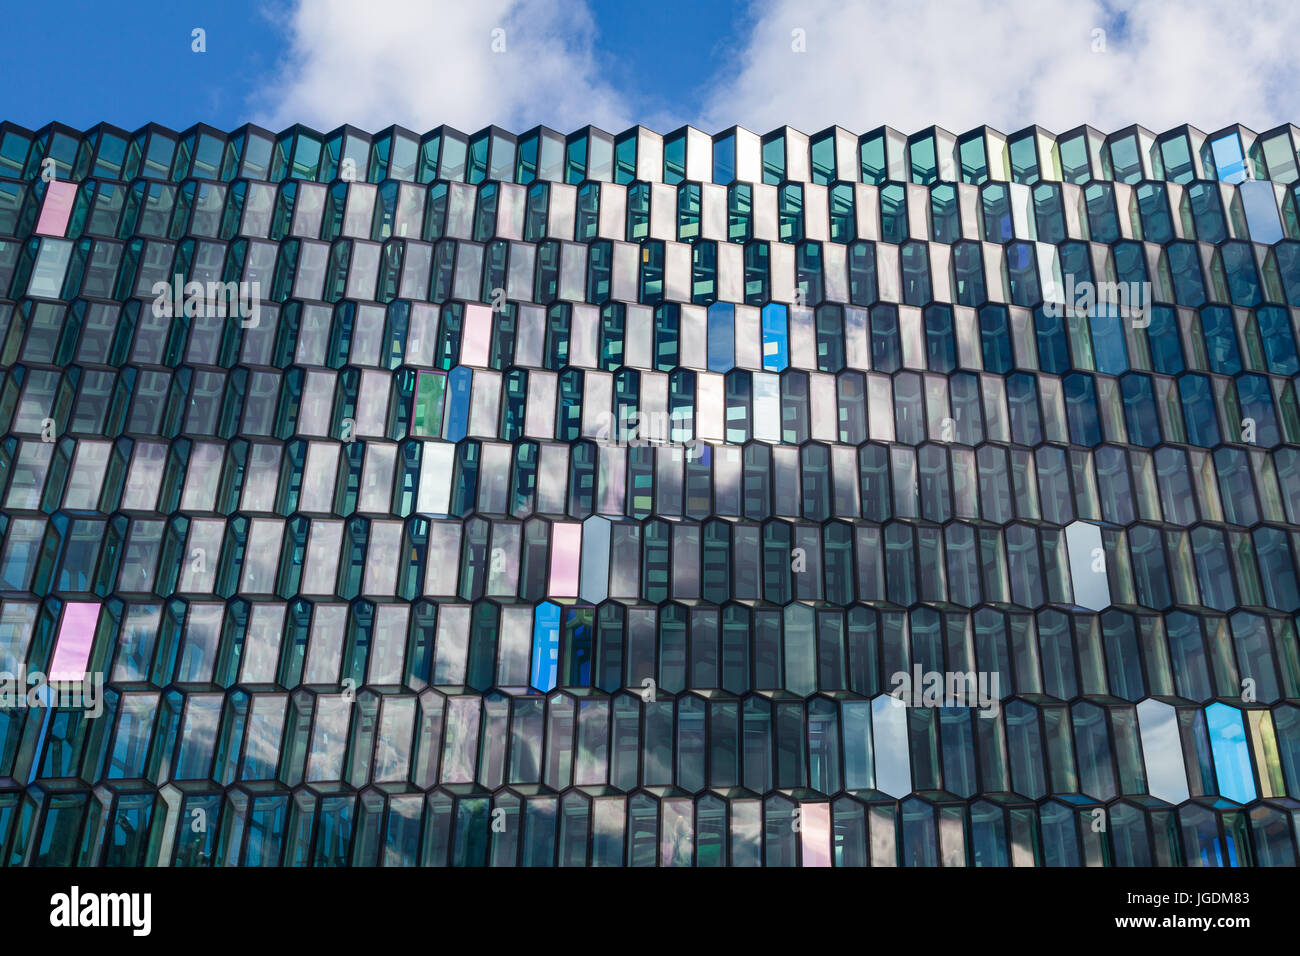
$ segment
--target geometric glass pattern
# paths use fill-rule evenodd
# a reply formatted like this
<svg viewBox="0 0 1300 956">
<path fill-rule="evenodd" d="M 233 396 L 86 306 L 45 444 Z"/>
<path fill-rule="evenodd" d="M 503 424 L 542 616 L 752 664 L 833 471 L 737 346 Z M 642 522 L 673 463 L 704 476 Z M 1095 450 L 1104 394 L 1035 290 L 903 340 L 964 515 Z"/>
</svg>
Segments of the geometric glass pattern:
<svg viewBox="0 0 1300 956">
<path fill-rule="evenodd" d="M 1295 866 L 1300 859 L 1300 352 L 1300 128 L 1097 132 L 896 130 L 606 132 L 308 129 L 22 128 L 0 130 L 0 854 L 6 865 Z"/>
</svg>

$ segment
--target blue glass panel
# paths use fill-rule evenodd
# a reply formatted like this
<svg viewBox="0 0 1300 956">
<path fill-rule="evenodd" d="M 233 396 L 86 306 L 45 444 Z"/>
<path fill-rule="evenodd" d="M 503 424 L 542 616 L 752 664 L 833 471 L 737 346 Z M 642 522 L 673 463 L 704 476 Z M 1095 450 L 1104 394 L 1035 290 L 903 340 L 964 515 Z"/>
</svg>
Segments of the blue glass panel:
<svg viewBox="0 0 1300 956">
<path fill-rule="evenodd" d="M 1219 181 L 1236 184 L 1244 182 L 1247 177 L 1247 171 L 1240 140 L 1235 132 L 1213 141 L 1211 145 L 1214 164 Z"/>
<path fill-rule="evenodd" d="M 1212 306 L 1204 309 L 1201 314 L 1201 323 L 1211 370 L 1220 374 L 1233 375 L 1243 370 L 1231 309 Z"/>
<path fill-rule="evenodd" d="M 1271 448 L 1279 444 L 1281 437 L 1267 377 L 1257 374 L 1241 374 L 1236 381 L 1239 403 L 1244 422 L 1254 422 L 1254 443 L 1262 447 Z M 1243 424 L 1243 432 L 1250 424 Z"/>
<path fill-rule="evenodd" d="M 448 376 L 449 389 L 447 419 L 443 437 L 449 442 L 457 442 L 466 437 L 469 419 L 473 375 L 472 370 L 463 366 L 458 366 L 451 371 Z"/>
<path fill-rule="evenodd" d="M 941 305 L 935 305 L 926 309 L 924 314 L 927 366 L 931 371 L 947 374 L 952 372 L 956 366 L 956 341 L 953 325 L 953 314 L 951 308 Z"/>
<path fill-rule="evenodd" d="M 735 162 L 736 138 L 733 133 L 715 142 L 713 146 L 713 180 L 716 185 L 729 185 L 735 178 Z"/>
<path fill-rule="evenodd" d="M 1153 306 L 1150 310 L 1150 322 L 1146 331 L 1151 352 L 1153 371 L 1169 375 L 1175 375 L 1183 371 L 1185 367 L 1175 310 L 1167 306 Z"/>
<path fill-rule="evenodd" d="M 1262 298 L 1258 274 L 1255 267 L 1254 254 L 1251 246 L 1244 242 L 1227 242 L 1220 248 L 1231 300 L 1234 305 L 1252 307 L 1260 304 Z"/>
<path fill-rule="evenodd" d="M 534 618 L 530 678 L 531 686 L 544 693 L 550 692 L 556 685 L 559 665 L 560 607 L 551 602 L 543 602 L 536 607 Z"/>
<path fill-rule="evenodd" d="M 892 373 L 902 367 L 902 355 L 897 308 L 890 305 L 878 305 L 871 310 L 871 365 L 874 370 Z"/>
<path fill-rule="evenodd" d="M 1070 438 L 1073 443 L 1088 446 L 1095 446 L 1101 442 L 1101 431 L 1096 399 L 1095 381 L 1092 375 L 1080 372 L 1067 375 L 1063 380 L 1063 387 Z"/>
<path fill-rule="evenodd" d="M 1125 375 L 1119 380 L 1129 441 L 1134 444 L 1151 447 L 1159 443 L 1161 439 L 1159 416 L 1153 413 L 1155 406 L 1154 390 L 1150 376 L 1135 373 Z"/>
<path fill-rule="evenodd" d="M 1240 804 L 1256 799 L 1257 792 L 1242 711 L 1227 704 L 1216 702 L 1206 708 L 1206 718 L 1219 794 Z"/>
<path fill-rule="evenodd" d="M 762 356 L 763 368 L 769 371 L 780 372 L 785 370 L 789 365 L 788 342 L 788 315 L 786 306 L 778 303 L 770 303 L 762 309 Z"/>
<path fill-rule="evenodd" d="M 708 308 L 707 330 L 708 336 L 708 370 L 716 372 L 728 372 L 734 367 L 735 336 L 734 331 L 734 303 L 716 303 Z"/>
<path fill-rule="evenodd" d="M 1300 361 L 1297 357 L 1295 341 L 1289 317 L 1286 309 L 1279 306 L 1266 306 L 1258 309 L 1257 316 L 1260 333 L 1269 368 L 1273 374 L 1290 376 L 1300 374 Z"/>
<path fill-rule="evenodd" d="M 1111 375 L 1119 375 L 1129 368 L 1123 329 L 1124 320 L 1120 313 L 1120 307 L 1101 305 L 1090 312 L 1089 321 L 1092 333 L 1093 348 L 1097 371 Z"/>
<path fill-rule="evenodd" d="M 999 374 L 1007 374 L 1014 366 L 1014 354 L 1011 341 L 1009 325 L 1009 317 L 1005 307 L 990 305 L 980 310 L 980 327 L 984 367 L 987 371 Z"/>
</svg>

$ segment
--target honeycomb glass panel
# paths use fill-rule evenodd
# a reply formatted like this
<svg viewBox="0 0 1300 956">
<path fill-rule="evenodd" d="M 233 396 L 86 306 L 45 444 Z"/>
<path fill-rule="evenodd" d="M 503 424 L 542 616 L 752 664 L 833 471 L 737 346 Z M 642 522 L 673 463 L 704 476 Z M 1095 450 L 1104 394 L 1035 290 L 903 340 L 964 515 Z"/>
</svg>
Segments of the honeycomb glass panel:
<svg viewBox="0 0 1300 956">
<path fill-rule="evenodd" d="M 258 130 L 29 130 L 0 130 L 0 669 L 41 679 L 40 716 L 0 709 L 0 847 L 15 864 L 160 865 L 1295 865 L 1300 772 L 1300 396 L 1295 128 L 1149 131 L 943 130 L 597 130 Z M 188 825 L 197 809 L 220 823 L 203 834 Z M 78 710 L 111 714 L 87 729 Z"/>
</svg>

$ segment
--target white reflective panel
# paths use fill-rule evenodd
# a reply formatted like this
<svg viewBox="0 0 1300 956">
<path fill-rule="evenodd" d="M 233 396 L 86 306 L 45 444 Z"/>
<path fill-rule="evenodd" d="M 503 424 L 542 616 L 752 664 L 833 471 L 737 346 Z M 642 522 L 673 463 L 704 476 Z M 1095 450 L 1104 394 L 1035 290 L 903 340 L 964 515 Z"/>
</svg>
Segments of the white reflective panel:
<svg viewBox="0 0 1300 956">
<path fill-rule="evenodd" d="M 872 733 L 876 788 L 892 796 L 900 798 L 912 793 L 912 784 L 907 725 L 907 708 L 901 701 L 885 693 L 872 701 Z"/>
<path fill-rule="evenodd" d="M 154 509 L 160 488 L 167 451 L 167 445 L 163 443 L 137 442 L 132 458 L 121 505 L 122 510 L 150 511 Z"/>
<path fill-rule="evenodd" d="M 366 554 L 363 593 L 367 596 L 392 597 L 395 593 L 401 553 L 402 521 L 375 521 L 371 523 Z"/>
<path fill-rule="evenodd" d="M 762 347 L 762 335 L 760 323 L 760 311 L 756 307 L 736 305 L 735 310 L 735 344 L 734 363 L 736 367 L 754 370 L 761 370 L 763 366 Z"/>
<path fill-rule="evenodd" d="M 1058 247 L 1049 243 L 1035 242 L 1035 250 L 1042 298 L 1046 302 L 1064 302 L 1066 293 L 1061 273 Z"/>
<path fill-rule="evenodd" d="M 762 805 L 759 800 L 731 800 L 730 822 L 732 862 L 733 866 L 762 866 Z"/>
<path fill-rule="evenodd" d="M 358 436 L 383 437 L 385 433 L 387 414 L 389 389 L 391 377 L 387 372 L 366 369 L 362 371 L 356 410 L 356 422 L 354 434 Z"/>
<path fill-rule="evenodd" d="M 256 443 L 249 450 L 245 477 L 240 502 L 240 510 L 247 512 L 273 512 L 279 482 L 282 448 L 279 444 Z"/>
<path fill-rule="evenodd" d="M 298 510 L 303 513 L 330 514 L 333 509 L 333 498 L 341 445 L 327 442 L 312 442 L 308 444 Z"/>
<path fill-rule="evenodd" d="M 247 543 L 240 589 L 245 594 L 273 594 L 280 552 L 283 524 L 281 520 L 260 518 L 252 520 Z"/>
<path fill-rule="evenodd" d="M 358 511 L 365 513 L 382 514 L 389 514 L 392 506 L 392 493 L 398 446 L 394 444 L 383 444 L 369 441 L 366 445 L 362 480 L 358 503 Z"/>
<path fill-rule="evenodd" d="M 224 519 L 196 519 L 192 522 L 182 567 L 178 591 L 182 593 L 195 594 L 210 594 L 215 586 L 216 574 L 225 527 Z"/>
<path fill-rule="evenodd" d="M 409 767 L 410 749 L 415 723 L 416 701 L 413 697 L 401 698 L 390 696 L 384 699 L 375 748 L 375 767 L 373 777 L 374 782 L 400 782 L 405 780 Z"/>
<path fill-rule="evenodd" d="M 599 513 L 620 516 L 624 514 L 624 502 L 626 486 L 627 449 L 602 444 L 598 450 L 599 471 L 597 488 L 598 496 L 596 509 Z"/>
<path fill-rule="evenodd" d="M 626 311 L 624 354 L 624 365 L 645 369 L 653 367 L 653 356 L 652 352 L 654 323 L 652 311 L 648 306 L 628 304 Z"/>
<path fill-rule="evenodd" d="M 660 865 L 665 867 L 674 866 L 690 866 L 693 853 L 694 833 L 693 805 L 691 799 L 669 799 L 662 802 L 662 819 L 660 839 Z"/>
<path fill-rule="evenodd" d="M 347 731 L 353 702 L 339 694 L 317 696 L 317 709 L 307 771 L 307 781 L 332 781 L 342 779 L 345 759 L 347 755 Z"/>
<path fill-rule="evenodd" d="M 346 605 L 329 605 L 317 604 L 313 613 L 306 664 L 302 683 L 311 684 L 338 684 L 342 663 L 342 652 L 348 609 Z"/>
<path fill-rule="evenodd" d="M 572 306 L 569 341 L 569 365 L 589 369 L 596 368 L 599 345 L 600 323 L 600 312 L 595 306 L 581 304 Z"/>
<path fill-rule="evenodd" d="M 571 302 L 583 302 L 585 295 L 585 280 L 587 264 L 587 246 L 580 243 L 563 243 L 561 249 L 561 266 L 559 290 L 559 298 Z"/>
<path fill-rule="evenodd" d="M 891 378 L 887 375 L 869 373 L 866 377 L 868 386 L 868 430 L 870 438 L 874 441 L 894 442 L 894 409 Z"/>
<path fill-rule="evenodd" d="M 557 377 L 555 373 L 536 369 L 529 371 L 525 427 L 525 435 L 529 437 L 550 439 L 554 437 Z"/>
<path fill-rule="evenodd" d="M 543 356 L 545 345 L 546 317 L 545 310 L 537 306 L 528 305 L 519 307 L 515 343 L 515 364 L 522 367 L 537 368 L 543 366 Z"/>
<path fill-rule="evenodd" d="M 521 524 L 498 521 L 492 525 L 488 575 L 485 593 L 489 596 L 514 597 L 517 593 L 522 528 Z"/>
<path fill-rule="evenodd" d="M 485 514 L 502 515 L 507 512 L 510 474 L 513 450 L 511 445 L 499 442 L 485 442 L 480 446 L 481 460 L 478 483 L 478 499 L 477 510 Z"/>
<path fill-rule="evenodd" d="M 455 446 L 450 443 L 426 441 L 423 445 L 420 469 L 420 481 L 416 511 L 425 515 L 447 515 L 450 506 Z"/>
<path fill-rule="evenodd" d="M 691 283 L 692 271 L 691 254 L 692 248 L 689 244 L 672 241 L 664 242 L 665 251 L 663 288 L 665 300 L 672 302 L 689 302 L 691 297 Z"/>
<path fill-rule="evenodd" d="M 778 374 L 754 372 L 753 377 L 753 432 L 756 439 L 774 442 L 781 441 L 781 420 L 780 379 Z"/>
<path fill-rule="evenodd" d="M 533 608 L 527 605 L 510 605 L 501 607 L 500 618 L 500 634 L 498 652 L 496 681 L 497 687 L 523 687 L 528 685 L 532 642 Z"/>
<path fill-rule="evenodd" d="M 584 391 L 582 409 L 581 433 L 583 437 L 604 440 L 612 439 L 614 431 L 611 412 L 613 380 L 612 374 L 605 372 L 588 370 L 584 374 Z"/>
<path fill-rule="evenodd" d="M 1087 522 L 1075 521 L 1066 527 L 1066 538 L 1075 605 L 1097 611 L 1103 610 L 1111 605 L 1105 556 L 1100 527 Z"/>
<path fill-rule="evenodd" d="M 497 438 L 498 426 L 498 407 L 502 388 L 500 372 L 479 370 L 474 372 L 471 389 L 470 415 L 468 433 L 471 437 L 490 438 Z"/>
<path fill-rule="evenodd" d="M 436 642 L 432 684 L 438 685 L 464 685 L 467 672 L 467 657 L 470 619 L 470 606 L 445 604 L 438 607 Z"/>
<path fill-rule="evenodd" d="M 348 362 L 355 365 L 381 365 L 381 352 L 383 348 L 383 309 L 379 306 L 358 306 L 356 312 L 356 320 L 352 329 L 352 343 L 351 350 L 348 354 Z"/>
<path fill-rule="evenodd" d="M 788 319 L 789 363 L 791 367 L 807 370 L 817 368 L 817 346 L 814 325 L 814 313 L 811 307 L 794 305 L 788 311 Z"/>
<path fill-rule="evenodd" d="M 314 595 L 333 595 L 335 591 L 337 565 L 342 545 L 343 521 L 312 520 L 310 529 L 304 570 L 300 587 L 303 594 Z"/>
<path fill-rule="evenodd" d="M 499 187 L 497 226 L 497 236 L 517 240 L 522 239 L 522 227 L 525 215 L 526 203 L 526 189 L 518 184 L 502 183 Z"/>
<path fill-rule="evenodd" d="M 445 783 L 473 783 L 477 752 L 482 698 L 475 696 L 450 697 L 447 705 L 441 780 Z"/>
<path fill-rule="evenodd" d="M 701 233 L 703 239 L 726 242 L 727 237 L 727 190 L 725 186 L 705 182 L 701 187 L 702 209 Z"/>
<path fill-rule="evenodd" d="M 697 374 L 696 385 L 696 437 L 701 440 L 720 442 L 725 441 L 725 400 L 725 380 L 723 375 L 705 372 Z"/>
<path fill-rule="evenodd" d="M 565 444 L 542 444 L 540 448 L 540 460 L 538 470 L 536 509 L 537 513 L 556 514 L 564 514 L 567 510 L 567 497 L 569 445 Z"/>
<path fill-rule="evenodd" d="M 284 627 L 285 606 L 281 604 L 253 604 L 250 621 L 240 665 L 240 682 L 246 684 L 275 682 Z"/>
<path fill-rule="evenodd" d="M 430 523 L 427 548 L 425 594 L 442 597 L 455 595 L 458 580 L 460 557 L 461 524 L 457 521 L 435 520 Z"/>
<path fill-rule="evenodd" d="M 845 245 L 838 243 L 826 243 L 822 246 L 824 261 L 823 270 L 825 285 L 825 293 L 828 301 L 844 303 L 849 301 L 849 284 L 847 268 L 847 251 Z"/>
<path fill-rule="evenodd" d="M 904 368 L 923 370 L 926 366 L 925 354 L 924 327 L 921 309 L 917 307 L 900 305 L 898 309 L 898 320 Z"/>
<path fill-rule="evenodd" d="M 641 382 L 638 425 L 641 438 L 646 438 L 659 423 L 665 420 L 668 409 L 668 374 L 643 370 L 640 374 Z"/>
<path fill-rule="evenodd" d="M 1152 796 L 1173 804 L 1180 804 L 1189 798 L 1187 778 L 1175 707 L 1151 698 L 1138 703 L 1137 708 L 1143 756 L 1147 774 L 1148 790 Z"/>
<path fill-rule="evenodd" d="M 302 435 L 321 436 L 329 436 L 330 422 L 334 396 L 335 373 L 322 371 L 308 371 L 305 376 L 303 393 L 297 425 L 297 433 Z"/>
<path fill-rule="evenodd" d="M 810 420 L 813 440 L 836 442 L 839 436 L 838 403 L 836 393 L 836 380 L 834 376 L 826 373 L 813 372 L 809 374 Z"/>
<path fill-rule="evenodd" d="M 434 362 L 439 318 L 438 307 L 429 303 L 417 302 L 412 304 L 405 350 L 405 363 L 414 366 L 432 366 Z"/>
<path fill-rule="evenodd" d="M 1273 182 L 1251 180 L 1241 184 L 1239 188 L 1248 228 L 1250 241 L 1270 245 L 1285 237 L 1278 211 L 1278 200 Z"/>
<path fill-rule="evenodd" d="M 536 246 L 529 243 L 515 242 L 510 245 L 509 270 L 507 285 L 507 298 L 517 301 L 525 301 L 531 298 L 534 274 L 534 266 L 536 254 Z"/>
<path fill-rule="evenodd" d="M 795 278 L 795 247 L 787 243 L 773 242 L 769 247 L 769 273 L 771 297 L 775 302 L 794 303 L 796 289 Z"/>
<path fill-rule="evenodd" d="M 82 441 L 78 441 L 64 501 L 65 509 L 96 510 L 112 446 L 109 442 Z M 192 449 L 181 509 L 188 511 L 210 511 L 217 490 L 223 446 L 212 443 L 195 443 Z"/>
<path fill-rule="evenodd" d="M 47 238 L 41 242 L 40 250 L 30 277 L 27 292 L 28 297 L 56 299 L 60 297 L 68 264 L 70 260 L 73 247 L 71 242 Z"/>
<path fill-rule="evenodd" d="M 683 305 L 680 310 L 679 341 L 680 352 L 679 359 L 679 366 L 703 370 L 707 368 L 708 350 L 707 325 L 707 313 L 703 307 L 691 305 Z"/>
<path fill-rule="evenodd" d="M 1009 183 L 1008 188 L 1015 238 L 1029 240 L 1035 238 L 1034 219 L 1031 206 L 1032 196 L 1030 188 L 1027 184 L 1019 183 Z"/>
</svg>

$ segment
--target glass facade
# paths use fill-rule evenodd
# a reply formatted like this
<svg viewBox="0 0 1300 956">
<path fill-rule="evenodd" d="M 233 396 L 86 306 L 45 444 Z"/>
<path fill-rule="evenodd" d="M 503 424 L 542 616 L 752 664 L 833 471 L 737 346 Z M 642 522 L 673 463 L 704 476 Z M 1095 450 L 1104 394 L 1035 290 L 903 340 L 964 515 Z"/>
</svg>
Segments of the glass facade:
<svg viewBox="0 0 1300 956">
<path fill-rule="evenodd" d="M 6 865 L 1295 866 L 1300 858 L 1300 399 L 1300 129 L 975 131 L 653 131 L 357 130 L 24 128 L 0 123 L 0 856 Z"/>
</svg>

